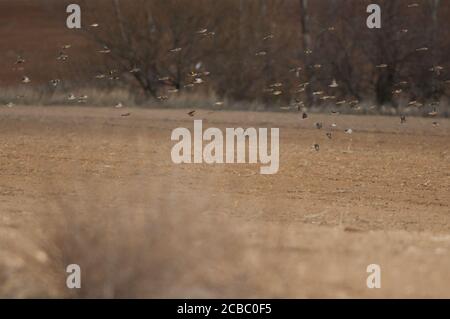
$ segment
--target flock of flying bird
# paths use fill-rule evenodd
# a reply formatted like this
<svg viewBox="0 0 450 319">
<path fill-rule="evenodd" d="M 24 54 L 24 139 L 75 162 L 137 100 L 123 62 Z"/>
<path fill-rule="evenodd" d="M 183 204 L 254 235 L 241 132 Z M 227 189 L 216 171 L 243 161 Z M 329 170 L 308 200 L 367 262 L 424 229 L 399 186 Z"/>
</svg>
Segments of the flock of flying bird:
<svg viewBox="0 0 450 319">
<path fill-rule="evenodd" d="M 331 92 L 339 87 L 337 79 L 331 79 L 327 89 L 314 91 L 311 92 L 312 98 L 324 101 L 333 101 L 336 106 L 347 105 L 356 110 L 360 109 L 360 101 L 356 99 L 350 100 L 338 100 L 336 96 L 331 94 L 327 96 L 326 91 Z M 205 83 L 205 78 L 211 74 L 207 71 L 200 72 L 202 65 L 200 62 L 195 66 L 195 71 L 190 72 L 189 76 L 192 80 L 185 84 L 183 88 L 192 88 Z M 301 115 L 302 120 L 308 119 L 304 102 L 300 98 L 296 98 L 292 105 L 285 107 L 281 107 L 282 110 L 296 109 Z M 263 92 L 275 96 L 281 96 L 283 93 L 283 83 L 279 82 L 270 85 Z M 120 80 L 120 74 L 118 70 L 111 70 L 105 73 L 95 75 L 96 79 Z M 71 47 L 70 43 L 61 46 L 59 54 L 56 58 L 57 61 L 64 62 L 69 59 L 68 51 Z M 87 95 L 77 96 L 71 93 L 66 100 L 81 103 L 85 103 L 89 100 Z M 405 80 L 396 84 L 395 89 L 392 94 L 397 95 L 403 93 L 408 84 Z M 305 82 L 297 85 L 295 92 L 297 94 L 304 94 L 311 82 Z M 195 32 L 199 35 L 204 36 L 215 36 L 215 32 L 204 28 Z M 434 102 L 429 105 L 434 109 L 427 114 L 433 118 L 438 115 L 437 107 L 440 102 Z M 435 65 L 428 70 L 439 76 L 444 71 L 444 67 Z M 407 106 L 420 108 L 425 105 L 415 100 L 410 102 Z M 27 60 L 22 56 L 18 56 L 15 63 L 18 66 L 25 64 Z M 100 54 L 107 54 L 111 53 L 111 49 L 105 46 L 96 52 Z M 53 87 L 57 87 L 61 83 L 61 79 L 52 79 L 49 84 Z M 182 51 L 183 48 L 178 47 L 169 50 L 168 54 L 176 54 Z M 32 83 L 29 76 L 23 75 L 21 83 L 26 84 Z M 296 67 L 289 70 L 289 72 L 294 72 L 298 78 L 302 68 Z M 157 80 L 164 84 L 170 83 L 170 77 L 162 77 Z M 127 71 L 131 74 L 141 72 L 140 67 L 134 67 Z M 322 68 L 322 64 L 314 64 L 309 66 L 312 70 L 317 70 Z M 167 94 L 173 94 L 178 92 L 178 89 L 172 87 L 167 90 Z M 314 123 L 315 128 L 320 130 L 324 127 L 322 122 Z M 265 56 L 267 51 L 260 51 L 255 53 L 255 57 Z M 384 69 L 389 67 L 388 64 L 383 64 L 376 65 L 376 69 Z M 269 34 L 263 38 L 263 41 L 274 39 L 275 35 Z M 416 48 L 416 52 L 425 52 L 430 49 L 427 47 Z M 192 110 L 186 114 L 192 118 L 197 114 L 196 110 Z M 406 115 L 400 115 L 400 124 L 406 123 Z M 160 95 L 157 100 L 166 100 L 170 97 L 166 95 Z M 408 4 L 408 8 L 419 7 L 418 3 Z M 99 23 L 93 23 L 88 27 L 95 28 L 100 27 Z M 221 101 L 217 101 L 214 105 L 219 107 L 225 104 Z M 124 106 L 121 101 L 114 106 L 121 109 Z M 313 144 L 313 149 L 319 151 L 321 147 L 317 144 Z M 353 130 L 350 128 L 344 130 L 346 134 L 352 134 Z M 306 49 L 304 54 L 309 55 L 313 53 L 311 49 Z M 332 132 L 326 132 L 326 136 L 332 140 Z M 130 112 L 120 114 L 124 117 L 131 116 Z M 330 33 L 335 30 L 333 26 L 327 29 Z M 10 102 L 5 106 L 13 107 L 14 103 Z M 407 33 L 408 29 L 402 29 L 400 33 Z M 330 125 L 332 129 L 338 126 L 334 123 Z M 433 126 L 439 126 L 438 122 L 433 122 Z M 339 112 L 333 110 L 332 114 L 339 114 Z M 450 85 L 450 79 L 444 82 Z M 373 105 L 370 109 L 376 108 Z"/>
</svg>

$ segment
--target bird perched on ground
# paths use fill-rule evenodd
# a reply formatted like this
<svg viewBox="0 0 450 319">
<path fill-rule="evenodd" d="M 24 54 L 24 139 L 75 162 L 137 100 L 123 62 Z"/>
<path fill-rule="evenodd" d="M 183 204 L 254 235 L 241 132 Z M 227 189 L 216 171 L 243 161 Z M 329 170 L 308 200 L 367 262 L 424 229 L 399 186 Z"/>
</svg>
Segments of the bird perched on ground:
<svg viewBox="0 0 450 319">
<path fill-rule="evenodd" d="M 436 108 L 435 108 L 430 112 L 427 114 L 431 117 L 434 117 L 438 115 L 438 112 Z"/>
<path fill-rule="evenodd" d="M 195 115 L 196 111 L 194 110 L 191 111 L 187 113 L 190 117 L 193 117 Z"/>
<path fill-rule="evenodd" d="M 406 117 L 407 116 L 403 115 L 400 117 L 401 123 L 402 124 L 406 123 Z"/>
</svg>

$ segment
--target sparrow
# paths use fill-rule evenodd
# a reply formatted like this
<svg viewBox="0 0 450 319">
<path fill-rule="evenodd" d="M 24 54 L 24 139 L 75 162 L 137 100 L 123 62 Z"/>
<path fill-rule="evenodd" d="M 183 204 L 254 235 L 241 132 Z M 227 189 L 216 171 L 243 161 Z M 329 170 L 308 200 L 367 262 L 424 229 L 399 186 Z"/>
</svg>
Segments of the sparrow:
<svg viewBox="0 0 450 319">
<path fill-rule="evenodd" d="M 406 117 L 407 116 L 403 115 L 400 117 L 401 123 L 402 124 L 406 123 Z"/>
</svg>

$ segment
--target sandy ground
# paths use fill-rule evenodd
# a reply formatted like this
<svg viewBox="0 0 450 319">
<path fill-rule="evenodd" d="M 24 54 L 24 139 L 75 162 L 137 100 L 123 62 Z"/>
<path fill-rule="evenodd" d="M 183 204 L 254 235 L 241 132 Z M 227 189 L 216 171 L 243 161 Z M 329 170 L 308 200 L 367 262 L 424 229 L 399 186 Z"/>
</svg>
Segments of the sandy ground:
<svg viewBox="0 0 450 319">
<path fill-rule="evenodd" d="M 47 214 L 55 201 L 82 203 L 102 200 L 108 207 L 145 208 L 154 204 L 148 198 L 170 201 L 168 212 L 172 214 L 194 207 L 199 213 L 232 221 L 244 227 L 247 248 L 258 250 L 286 267 L 286 272 L 262 278 L 260 291 L 247 293 L 251 297 L 450 297 L 450 121 L 446 119 L 409 118 L 402 126 L 398 117 L 374 117 L 312 114 L 308 120 L 300 120 L 296 113 L 267 113 L 198 111 L 193 119 L 186 114 L 187 110 L 157 110 L 74 107 L 16 107 L 0 109 L 0 239 L 0 278 L 11 289 L 3 291 L 4 296 L 20 297 L 53 295 L 23 287 L 28 267 L 16 252 L 36 249 L 27 229 L 34 228 L 42 214 Z M 259 165 L 174 165 L 170 157 L 171 146 L 170 133 L 176 127 L 193 128 L 194 119 L 204 119 L 204 126 L 224 127 L 280 127 L 280 170 L 277 175 L 259 175 Z M 366 267 L 370 264 L 380 264 L 382 271 L 382 288 L 373 290 L 366 288 Z M 203 294 L 187 289 L 181 296 L 207 296 L 228 297 L 226 293 Z M 127 190 L 138 190 L 142 195 L 139 200 L 132 199 Z M 93 190 L 109 189 L 101 199 Z M 315 129 L 314 122 L 324 123 L 323 130 Z M 355 133 L 348 135 L 342 131 L 351 127 Z M 316 143 L 320 145 L 319 153 L 311 147 Z M 131 112 L 131 117 L 121 117 L 124 112 Z M 326 136 L 325 132 L 332 132 L 332 140 Z M 435 121 L 440 122 L 437 128 L 431 124 Z"/>
</svg>

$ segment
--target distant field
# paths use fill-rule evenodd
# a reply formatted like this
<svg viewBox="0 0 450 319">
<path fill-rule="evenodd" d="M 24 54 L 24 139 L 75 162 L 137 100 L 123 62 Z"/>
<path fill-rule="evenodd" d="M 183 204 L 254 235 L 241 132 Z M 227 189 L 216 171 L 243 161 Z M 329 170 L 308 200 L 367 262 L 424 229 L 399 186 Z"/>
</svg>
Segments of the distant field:
<svg viewBox="0 0 450 319">
<path fill-rule="evenodd" d="M 79 260 L 87 270 L 88 282 L 84 287 L 83 296 L 237 297 L 450 297 L 450 236 L 450 120 L 440 118 L 438 128 L 432 125 L 433 119 L 411 118 L 402 126 L 398 117 L 312 115 L 308 120 L 300 121 L 298 115 L 277 113 L 227 112 L 198 111 L 194 118 L 203 119 L 206 126 L 220 127 L 280 127 L 280 172 L 271 176 L 258 175 L 259 165 L 173 165 L 170 156 L 170 132 L 177 127 L 192 127 L 193 119 L 186 115 L 188 110 L 158 110 L 128 109 L 130 117 L 120 117 L 124 109 L 79 107 L 16 107 L 0 109 L 0 282 L 0 296 L 66 296 L 64 264 Z M 373 263 L 381 264 L 383 270 L 382 289 L 373 291 L 366 288 L 366 266 Z M 149 229 L 143 227 L 140 218 L 150 218 Z M 321 131 L 313 128 L 316 121 L 323 121 L 324 127 Z M 355 133 L 348 135 L 342 131 L 351 127 Z M 311 147 L 316 143 L 320 145 L 319 153 Z M 332 132 L 332 139 L 327 139 L 326 132 Z M 139 278 L 133 269 L 139 266 Z"/>
</svg>

